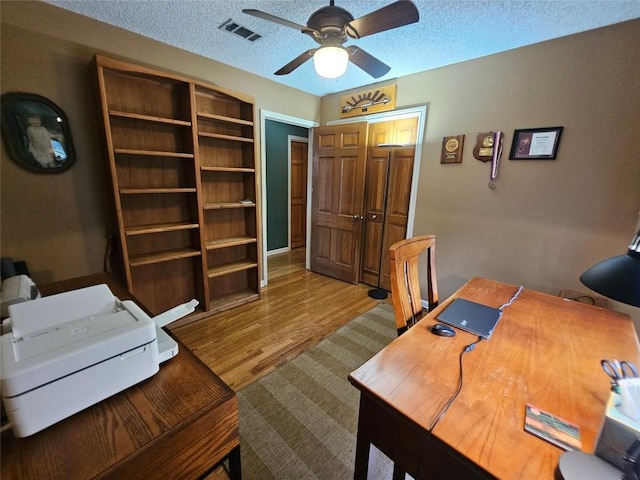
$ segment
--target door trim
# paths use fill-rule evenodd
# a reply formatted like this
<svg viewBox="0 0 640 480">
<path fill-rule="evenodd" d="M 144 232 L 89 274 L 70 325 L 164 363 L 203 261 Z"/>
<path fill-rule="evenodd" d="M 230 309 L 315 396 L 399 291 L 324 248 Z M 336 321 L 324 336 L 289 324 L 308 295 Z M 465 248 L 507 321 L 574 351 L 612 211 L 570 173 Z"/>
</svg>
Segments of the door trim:
<svg viewBox="0 0 640 480">
<path fill-rule="evenodd" d="M 327 122 L 327 126 L 364 121 L 370 123 L 377 123 L 387 121 L 397 120 L 410 117 L 418 117 L 418 123 L 416 149 L 413 168 L 412 181 L 407 221 L 407 229 L 406 238 L 410 238 L 413 234 L 417 198 L 418 182 L 422 152 L 423 141 L 426 128 L 427 110 L 427 106 L 424 105 L 390 112 L 383 112 L 375 114 L 361 116 Z"/>
<path fill-rule="evenodd" d="M 418 126 L 416 150 L 408 215 L 407 237 L 411 237 L 413 233 L 417 195 L 417 184 L 422 152 L 422 143 L 426 129 L 427 105 L 389 112 L 385 112 L 346 119 L 329 121 L 326 125 L 364 121 L 373 123 L 416 116 L 418 117 Z M 321 124 L 316 121 L 295 117 L 259 108 L 260 128 L 260 193 L 262 202 L 261 211 L 262 237 L 261 241 L 263 262 L 262 269 L 261 286 L 265 287 L 268 283 L 266 236 L 267 229 L 266 222 L 266 149 L 265 123 L 267 119 L 311 129 Z M 307 182 L 308 188 L 307 192 L 308 198 L 311 193 L 312 177 L 312 172 L 309 168 Z M 313 138 L 310 134 L 308 161 L 312 161 Z M 310 240 L 310 222 L 307 220 L 307 244 Z M 307 202 L 307 218 L 310 218 L 311 202 Z M 306 267 L 309 268 L 309 257 L 307 251 Z"/>
<path fill-rule="evenodd" d="M 267 244 L 266 237 L 267 233 L 266 196 L 266 140 L 265 130 L 266 120 L 272 120 L 287 124 L 308 128 L 309 129 L 315 126 L 319 126 L 318 122 L 312 120 L 295 117 L 270 111 L 263 109 L 259 109 L 260 127 L 260 178 L 261 216 L 262 233 L 261 237 L 262 251 L 262 269 L 261 286 L 264 287 L 268 284 L 267 251 Z M 311 148 L 312 140 L 309 139 L 309 144 Z"/>
</svg>

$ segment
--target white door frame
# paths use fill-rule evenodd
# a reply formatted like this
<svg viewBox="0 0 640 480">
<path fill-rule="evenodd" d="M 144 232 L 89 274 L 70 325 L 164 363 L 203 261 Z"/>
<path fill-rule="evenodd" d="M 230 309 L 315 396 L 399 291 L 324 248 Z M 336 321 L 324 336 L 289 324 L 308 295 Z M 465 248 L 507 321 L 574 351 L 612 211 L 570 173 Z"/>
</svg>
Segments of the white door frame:
<svg viewBox="0 0 640 480">
<path fill-rule="evenodd" d="M 260 108 L 260 175 L 261 197 L 262 237 L 261 241 L 262 245 L 262 253 L 263 263 L 261 283 L 262 288 L 268 284 L 267 251 L 267 244 L 266 237 L 267 233 L 266 188 L 266 140 L 265 130 L 266 120 L 272 120 L 287 124 L 303 127 L 309 129 L 320 124 L 312 120 L 299 118 L 266 110 Z M 289 211 L 288 215 L 289 229 L 288 237 L 290 246 L 290 146 L 289 149 L 289 180 Z M 308 161 L 311 161 L 312 138 L 308 138 L 309 149 Z M 309 195 L 309 187 L 306 194 Z M 308 180 L 311 175 L 308 174 Z"/>
</svg>

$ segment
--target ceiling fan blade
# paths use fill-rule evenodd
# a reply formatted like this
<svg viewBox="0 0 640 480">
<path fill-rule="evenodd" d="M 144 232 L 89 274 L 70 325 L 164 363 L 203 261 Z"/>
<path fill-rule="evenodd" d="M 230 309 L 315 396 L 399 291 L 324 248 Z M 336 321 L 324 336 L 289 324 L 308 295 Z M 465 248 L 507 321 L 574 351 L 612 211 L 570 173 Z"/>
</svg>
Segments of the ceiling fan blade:
<svg viewBox="0 0 640 480">
<path fill-rule="evenodd" d="M 362 49 L 356 46 L 348 46 L 346 49 L 349 54 L 349 60 L 364 71 L 373 77 L 378 78 L 384 75 L 390 71 L 390 67 L 384 63 Z"/>
<path fill-rule="evenodd" d="M 419 19 L 419 13 L 414 3 L 409 0 L 399 0 L 395 2 L 354 20 L 348 23 L 345 27 L 345 31 L 351 38 L 360 38 L 377 33 L 402 26 L 417 22 Z"/>
<path fill-rule="evenodd" d="M 285 75 L 290 73 L 294 70 L 313 57 L 313 54 L 318 50 L 315 48 L 307 51 L 301 54 L 293 60 L 275 72 L 275 75 Z"/>
<path fill-rule="evenodd" d="M 259 10 L 253 9 L 243 9 L 242 12 L 246 14 L 254 16 L 259 18 L 277 23 L 300 31 L 304 33 L 312 35 L 315 34 L 320 33 L 306 26 L 301 25 L 290 21 Z"/>
</svg>

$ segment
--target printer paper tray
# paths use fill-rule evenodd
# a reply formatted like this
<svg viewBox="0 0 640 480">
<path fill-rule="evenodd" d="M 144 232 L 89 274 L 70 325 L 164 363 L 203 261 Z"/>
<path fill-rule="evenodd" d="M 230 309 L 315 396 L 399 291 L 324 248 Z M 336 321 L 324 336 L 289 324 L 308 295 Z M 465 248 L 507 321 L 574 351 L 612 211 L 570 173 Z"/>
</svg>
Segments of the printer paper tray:
<svg viewBox="0 0 640 480">
<path fill-rule="evenodd" d="M 15 436 L 20 438 L 33 434 L 51 425 L 154 375 L 159 369 L 157 353 L 153 353 L 155 341 L 150 344 L 144 345 L 136 349 L 114 357 L 72 374 L 11 398 L 2 398 Z"/>
</svg>

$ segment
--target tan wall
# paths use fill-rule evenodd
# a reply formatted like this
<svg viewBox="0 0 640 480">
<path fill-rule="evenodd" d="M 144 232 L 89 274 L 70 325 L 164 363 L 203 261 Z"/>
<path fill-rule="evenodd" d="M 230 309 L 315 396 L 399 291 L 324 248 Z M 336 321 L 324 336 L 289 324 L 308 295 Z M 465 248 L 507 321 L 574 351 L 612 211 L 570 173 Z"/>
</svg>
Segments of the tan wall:
<svg viewBox="0 0 640 480">
<path fill-rule="evenodd" d="M 397 108 L 428 104 L 426 135 L 423 147 L 414 235 L 433 233 L 438 236 L 437 265 L 441 296 L 447 296 L 471 276 L 483 276 L 556 294 L 564 287 L 586 291 L 578 276 L 592 264 L 607 257 L 624 253 L 635 232 L 640 206 L 640 48 L 640 20 L 637 20 L 398 79 Z M 513 161 L 508 158 L 514 129 L 564 126 L 557 161 Z M 476 160 L 471 153 L 478 133 L 501 129 L 506 135 L 496 190 L 488 189 L 490 165 Z M 442 136 L 465 134 L 463 164 L 440 165 Z M 322 98 L 323 123 L 338 117 L 339 94 Z M 616 305 L 640 320 L 639 308 Z"/>
<path fill-rule="evenodd" d="M 70 122 L 78 162 L 67 172 L 56 175 L 38 175 L 22 169 L 9 159 L 3 139 L 1 165 L 0 255 L 27 261 L 36 284 L 101 271 L 106 244 L 105 235 L 109 230 L 109 196 L 106 166 L 98 120 L 98 108 L 92 82 L 90 63 L 95 53 L 126 59 L 182 74 L 254 96 L 257 108 L 317 121 L 320 114 L 319 98 L 236 69 L 40 2 L 0 2 L 1 13 L 1 92 L 20 91 L 40 94 L 50 99 L 64 110 Z"/>
<path fill-rule="evenodd" d="M 638 20 L 398 79 L 398 108 L 428 104 L 428 113 L 414 234 L 435 233 L 438 237 L 438 277 L 443 298 L 469 278 L 480 275 L 553 293 L 565 287 L 584 290 L 578 280 L 579 274 L 597 260 L 624 252 L 637 224 L 640 204 L 640 52 L 640 20 Z M 63 107 L 70 121 L 79 162 L 61 175 L 37 175 L 21 169 L 8 159 L 3 143 L 1 163 L 0 254 L 27 261 L 38 283 L 101 271 L 109 212 L 106 172 L 89 64 L 93 54 L 100 53 L 163 68 L 255 96 L 257 107 L 307 119 L 326 121 L 337 118 L 339 94 L 322 99 L 148 39 L 39 2 L 1 2 L 1 92 L 20 91 L 42 94 Z M 565 126 L 557 161 L 509 161 L 508 155 L 514 128 Z M 471 157 L 477 133 L 500 129 L 507 134 L 496 190 L 488 189 L 489 166 Z M 442 136 L 466 134 L 463 163 L 458 165 L 439 164 Z M 638 318 L 638 309 L 616 306 Z"/>
</svg>

